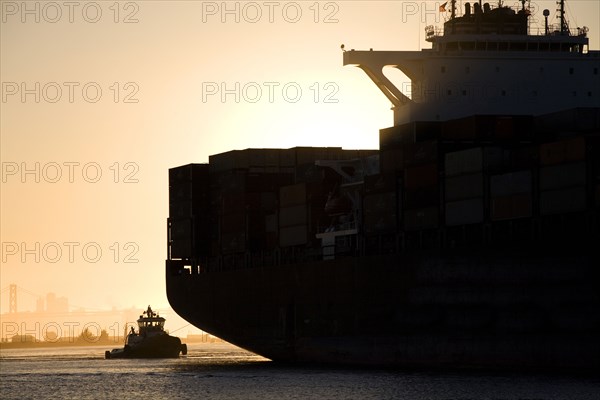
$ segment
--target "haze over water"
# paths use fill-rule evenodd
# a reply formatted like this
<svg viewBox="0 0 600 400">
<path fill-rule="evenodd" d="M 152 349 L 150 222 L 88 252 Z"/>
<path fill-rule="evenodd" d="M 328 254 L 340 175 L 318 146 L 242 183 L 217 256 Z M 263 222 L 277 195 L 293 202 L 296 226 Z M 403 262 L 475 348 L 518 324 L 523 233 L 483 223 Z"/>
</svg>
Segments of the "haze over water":
<svg viewBox="0 0 600 400">
<path fill-rule="evenodd" d="M 595 400 L 600 392 L 600 380 L 596 378 L 514 374 L 414 372 L 372 369 L 341 369 L 305 366 L 280 365 L 227 344 L 195 344 L 189 346 L 189 355 L 177 359 L 155 360 L 104 360 L 103 355 L 104 347 L 2 350 L 0 354 L 0 392 L 2 399 L 46 398 L 63 399 L 122 399 L 137 398 L 160 399 L 257 399 L 270 400 L 293 399 L 348 399 L 479 400 Z"/>
</svg>

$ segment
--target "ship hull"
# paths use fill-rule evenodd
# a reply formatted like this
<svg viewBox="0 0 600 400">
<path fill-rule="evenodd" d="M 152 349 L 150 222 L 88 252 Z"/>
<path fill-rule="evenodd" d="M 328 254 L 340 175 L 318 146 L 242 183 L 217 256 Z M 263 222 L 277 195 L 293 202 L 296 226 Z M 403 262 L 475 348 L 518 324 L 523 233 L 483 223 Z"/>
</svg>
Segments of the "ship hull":
<svg viewBox="0 0 600 400">
<path fill-rule="evenodd" d="M 588 250 L 569 247 L 566 251 L 536 250 L 493 250 L 478 254 L 468 253 L 363 256 L 261 268 L 177 275 L 167 274 L 167 295 L 175 311 L 194 325 L 225 340 L 275 361 L 434 368 L 452 367 L 592 370 L 600 369 L 600 345 L 596 338 L 600 332 L 599 259 Z"/>
</svg>

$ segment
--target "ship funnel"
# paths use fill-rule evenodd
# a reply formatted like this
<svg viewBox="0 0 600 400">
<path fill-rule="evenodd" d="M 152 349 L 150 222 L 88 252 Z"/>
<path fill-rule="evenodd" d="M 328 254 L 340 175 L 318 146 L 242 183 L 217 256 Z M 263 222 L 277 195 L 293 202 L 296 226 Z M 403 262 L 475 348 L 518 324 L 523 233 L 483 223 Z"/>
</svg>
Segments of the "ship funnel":
<svg viewBox="0 0 600 400">
<path fill-rule="evenodd" d="M 485 3 L 483 6 L 484 10 L 484 13 L 487 13 L 491 11 L 491 8 L 489 3 Z"/>
<path fill-rule="evenodd" d="M 481 8 L 481 4 L 477 3 L 475 3 L 474 6 L 474 14 L 480 14 L 482 12 Z"/>
<path fill-rule="evenodd" d="M 465 15 L 468 16 L 471 14 L 471 5 L 470 3 L 466 3 L 465 6 Z"/>
</svg>

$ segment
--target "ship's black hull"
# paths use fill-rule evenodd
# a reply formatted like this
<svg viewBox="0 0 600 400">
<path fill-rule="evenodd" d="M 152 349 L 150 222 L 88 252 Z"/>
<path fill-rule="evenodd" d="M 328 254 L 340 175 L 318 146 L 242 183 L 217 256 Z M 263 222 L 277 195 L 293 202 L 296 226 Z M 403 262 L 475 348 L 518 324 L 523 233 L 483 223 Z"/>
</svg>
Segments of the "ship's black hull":
<svg viewBox="0 0 600 400">
<path fill-rule="evenodd" d="M 588 244 L 580 247 L 546 248 L 522 250 L 488 250 L 477 253 L 462 253 L 363 256 L 316 262 L 193 274 L 172 274 L 167 267 L 167 292 L 170 303 L 176 312 L 196 326 L 227 341 L 276 361 L 388 366 L 496 368 L 592 370 L 600 370 L 600 297 L 599 260 Z"/>
</svg>

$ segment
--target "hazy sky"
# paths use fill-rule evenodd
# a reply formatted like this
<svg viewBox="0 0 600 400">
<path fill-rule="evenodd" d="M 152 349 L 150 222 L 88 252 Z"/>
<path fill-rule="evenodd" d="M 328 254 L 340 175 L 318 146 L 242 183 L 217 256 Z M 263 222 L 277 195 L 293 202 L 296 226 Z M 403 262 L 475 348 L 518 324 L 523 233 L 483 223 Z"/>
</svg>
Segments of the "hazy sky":
<svg viewBox="0 0 600 400">
<path fill-rule="evenodd" d="M 36 294 L 52 292 L 69 298 L 70 304 L 92 308 L 167 306 L 164 284 L 168 206 L 168 168 L 193 162 L 207 162 L 210 154 L 251 147 L 338 146 L 346 148 L 377 148 L 379 129 L 392 125 L 390 104 L 359 68 L 342 67 L 341 43 L 348 49 L 413 50 L 430 47 L 424 40 L 424 26 L 443 23 L 444 15 L 436 11 L 443 1 L 274 1 L 270 2 L 150 1 L 108 1 L 87 2 L 1 1 L 1 156 L 2 164 L 1 223 L 2 261 L 0 274 L 1 290 L 14 283 Z M 593 0 L 569 0 L 567 9 L 572 27 L 589 25 L 592 50 L 600 48 L 600 2 Z M 21 293 L 18 308 L 34 310 L 35 297 Z M 554 17 L 555 1 L 532 1 L 542 21 L 541 10 L 548 7 Z M 1 311 L 8 311 L 8 292 L 2 292 Z"/>
</svg>

